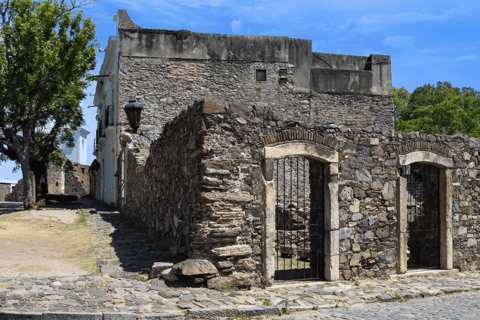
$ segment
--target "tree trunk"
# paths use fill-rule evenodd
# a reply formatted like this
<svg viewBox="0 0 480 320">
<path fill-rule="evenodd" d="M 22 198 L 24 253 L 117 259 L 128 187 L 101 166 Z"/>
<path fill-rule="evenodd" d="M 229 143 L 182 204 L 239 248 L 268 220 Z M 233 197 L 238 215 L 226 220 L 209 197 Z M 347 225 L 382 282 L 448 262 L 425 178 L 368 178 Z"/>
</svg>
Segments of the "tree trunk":
<svg viewBox="0 0 480 320">
<path fill-rule="evenodd" d="M 35 177 L 35 190 L 36 198 L 42 197 L 46 195 L 48 193 L 47 178 L 47 164 L 42 162 L 34 161 L 33 160 L 30 164 L 30 168 L 33 172 Z"/>
<path fill-rule="evenodd" d="M 34 175 L 32 171 L 30 171 L 30 165 L 28 161 L 25 161 L 21 162 L 21 167 L 23 178 L 24 190 L 25 206 L 26 209 L 31 208 L 33 203 L 35 202 L 34 179 Z"/>
</svg>

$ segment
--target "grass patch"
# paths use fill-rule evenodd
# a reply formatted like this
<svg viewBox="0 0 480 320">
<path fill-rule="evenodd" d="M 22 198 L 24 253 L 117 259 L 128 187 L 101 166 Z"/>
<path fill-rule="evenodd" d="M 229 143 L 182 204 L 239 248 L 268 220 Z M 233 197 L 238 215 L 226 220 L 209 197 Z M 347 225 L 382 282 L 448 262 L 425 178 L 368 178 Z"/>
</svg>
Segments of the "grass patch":
<svg viewBox="0 0 480 320">
<path fill-rule="evenodd" d="M 271 301 L 268 299 L 264 299 L 263 301 L 263 305 L 266 306 L 271 306 Z"/>
<path fill-rule="evenodd" d="M 9 286 L 9 284 L 4 283 L 0 283 L 0 288 L 7 289 Z"/>
<path fill-rule="evenodd" d="M 249 320 L 253 319 L 252 318 L 251 316 L 244 314 L 238 314 L 236 317 L 236 319 Z"/>
<path fill-rule="evenodd" d="M 148 279 L 142 276 L 138 276 L 140 277 L 136 280 L 143 282 L 147 282 L 148 280 Z"/>
<path fill-rule="evenodd" d="M 275 255 L 275 270 L 281 270 L 302 269 L 306 269 L 310 268 L 310 262 L 308 261 L 303 261 L 298 259 L 292 258 L 282 258 L 280 252 L 276 250 Z"/>
<path fill-rule="evenodd" d="M 215 288 L 216 290 L 221 292 L 225 292 L 229 294 L 229 296 L 235 297 L 235 294 L 233 289 L 231 285 L 229 284 L 225 285 L 222 285 L 218 286 Z"/>
<path fill-rule="evenodd" d="M 407 303 L 409 300 L 403 297 L 397 293 L 394 293 L 394 294 L 396 297 L 395 301 L 403 303 Z"/>
</svg>

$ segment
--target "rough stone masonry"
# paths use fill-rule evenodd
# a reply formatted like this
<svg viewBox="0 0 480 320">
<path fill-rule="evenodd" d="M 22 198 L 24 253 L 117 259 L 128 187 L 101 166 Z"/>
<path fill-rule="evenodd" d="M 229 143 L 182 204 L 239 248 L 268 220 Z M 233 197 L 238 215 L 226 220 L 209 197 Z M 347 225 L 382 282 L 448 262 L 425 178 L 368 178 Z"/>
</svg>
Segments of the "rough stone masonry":
<svg viewBox="0 0 480 320">
<path fill-rule="evenodd" d="M 276 160 L 291 156 L 306 158 L 308 162 L 308 189 L 310 214 L 302 219 L 322 224 L 318 246 L 309 248 L 319 254 L 321 262 L 318 277 L 330 280 L 376 277 L 405 272 L 409 266 L 409 215 L 411 190 L 401 168 L 417 163 L 439 168 L 437 217 L 438 268 L 450 269 L 459 264 L 470 270 L 478 269 L 479 252 L 477 220 L 479 187 L 478 180 L 480 140 L 463 135 L 447 136 L 416 133 L 394 133 L 390 57 L 379 55 L 360 57 L 311 52 L 311 40 L 270 37 L 204 34 L 185 31 L 144 29 L 134 24 L 123 9 L 118 12 L 118 103 L 116 115 L 123 162 L 117 172 L 124 172 L 124 178 L 118 180 L 120 192 L 125 192 L 122 211 L 161 235 L 173 250 L 191 259 L 181 265 L 193 273 L 178 266 L 162 271 L 167 279 L 212 287 L 224 284 L 247 287 L 275 280 L 275 250 L 278 246 L 276 224 L 280 210 L 276 201 L 277 188 L 280 184 L 274 173 Z M 141 125 L 138 133 L 133 133 L 118 106 L 124 106 L 134 96 L 143 106 Z M 284 233 L 283 244 L 297 244 L 308 235 L 297 238 Z M 299 225 L 298 212 L 287 220 Z"/>
</svg>

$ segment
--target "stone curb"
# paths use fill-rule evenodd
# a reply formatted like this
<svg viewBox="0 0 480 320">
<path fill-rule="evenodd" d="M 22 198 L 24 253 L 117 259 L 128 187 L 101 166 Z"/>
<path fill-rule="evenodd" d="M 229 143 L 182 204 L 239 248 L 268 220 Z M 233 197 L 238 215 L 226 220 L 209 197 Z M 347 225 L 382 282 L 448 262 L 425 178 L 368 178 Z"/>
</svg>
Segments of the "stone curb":
<svg viewBox="0 0 480 320">
<path fill-rule="evenodd" d="M 240 314 L 244 314 L 250 316 L 273 315 L 279 313 L 283 307 L 275 306 L 259 307 L 221 308 L 199 309 L 189 310 L 188 316 L 184 313 L 173 313 L 147 314 L 139 316 L 138 319 L 152 320 L 163 319 L 175 320 L 188 318 L 199 319 L 208 319 L 216 317 L 229 317 L 236 316 Z M 0 320 L 136 320 L 138 316 L 134 313 L 83 313 L 61 312 L 47 312 L 25 313 L 13 311 L 0 311 Z M 312 306 L 295 306 L 289 307 L 289 311 L 293 312 L 334 308 L 336 305 L 320 305 L 316 307 Z"/>
</svg>

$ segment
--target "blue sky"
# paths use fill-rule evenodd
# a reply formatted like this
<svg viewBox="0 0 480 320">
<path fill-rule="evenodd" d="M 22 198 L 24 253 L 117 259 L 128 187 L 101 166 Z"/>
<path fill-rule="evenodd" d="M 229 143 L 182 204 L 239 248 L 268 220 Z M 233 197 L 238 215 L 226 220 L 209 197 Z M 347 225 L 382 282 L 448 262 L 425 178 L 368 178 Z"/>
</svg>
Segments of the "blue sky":
<svg viewBox="0 0 480 320">
<path fill-rule="evenodd" d="M 173 29 L 188 29 L 195 32 L 282 36 L 313 39 L 313 52 L 320 52 L 367 56 L 372 53 L 391 55 L 393 84 L 397 87 L 405 86 L 409 91 L 428 83 L 435 84 L 439 81 L 448 81 L 459 87 L 466 86 L 480 91 L 480 5 L 478 1 L 414 0 L 391 1 L 385 0 L 371 0 L 357 1 L 351 0 L 265 1 L 189 0 L 154 1 L 142 0 L 125 0 L 115 1 L 105 0 L 85 9 L 85 14 L 91 16 L 97 24 L 97 35 L 104 49 L 110 35 L 115 35 L 115 24 L 112 16 L 120 9 L 127 9 L 132 20 L 140 26 L 146 28 Z M 92 104 L 93 96 L 88 96 L 83 103 L 86 129 L 91 131 L 88 141 L 89 148 L 88 157 L 89 162 L 93 161 L 93 142 L 96 126 L 95 116 L 96 108 L 86 108 Z M 11 178 L 11 165 L 2 163 L 0 169 L 0 179 Z M 98 74 L 104 54 L 99 52 L 97 68 L 94 73 Z M 95 88 L 89 88 L 88 93 L 93 95 Z"/>
</svg>

